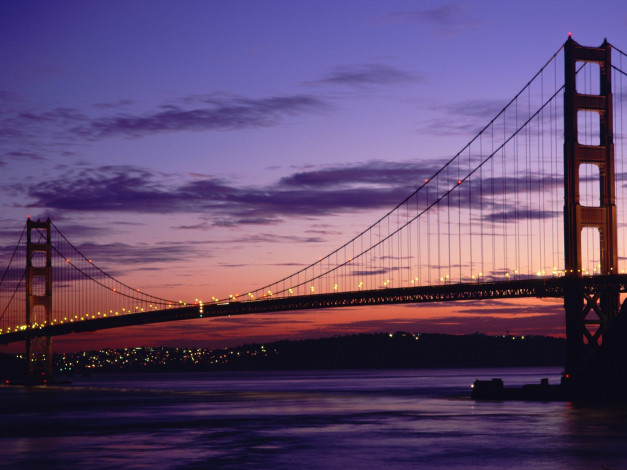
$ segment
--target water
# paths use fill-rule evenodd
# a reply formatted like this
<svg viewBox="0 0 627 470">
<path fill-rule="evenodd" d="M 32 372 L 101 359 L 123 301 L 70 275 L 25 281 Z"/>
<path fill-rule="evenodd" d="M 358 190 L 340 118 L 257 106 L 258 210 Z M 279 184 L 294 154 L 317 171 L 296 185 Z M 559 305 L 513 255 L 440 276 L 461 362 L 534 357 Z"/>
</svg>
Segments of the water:
<svg viewBox="0 0 627 470">
<path fill-rule="evenodd" d="M 568 403 L 476 402 L 469 399 L 469 385 L 477 378 L 502 377 L 507 385 L 539 382 L 544 376 L 557 383 L 560 371 L 554 368 L 531 369 L 312 371 L 114 375 L 75 379 L 70 387 L 0 388 L 0 468 L 68 469 L 75 468 L 103 469 L 312 468 L 541 469 L 627 469 L 627 408 L 618 406 L 579 407 Z"/>
</svg>

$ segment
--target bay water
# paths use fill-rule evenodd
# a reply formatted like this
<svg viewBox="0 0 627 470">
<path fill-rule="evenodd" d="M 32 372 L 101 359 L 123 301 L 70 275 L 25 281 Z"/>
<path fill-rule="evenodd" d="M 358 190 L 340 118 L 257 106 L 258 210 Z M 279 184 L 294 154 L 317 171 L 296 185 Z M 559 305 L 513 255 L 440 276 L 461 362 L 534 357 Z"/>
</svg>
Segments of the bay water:
<svg viewBox="0 0 627 470">
<path fill-rule="evenodd" d="M 73 384 L 42 387 L 7 386 L 0 389 L 0 468 L 15 469 L 259 469 L 345 469 L 349 468 L 372 469 L 627 469 L 627 407 L 616 405 L 582 405 L 566 402 L 480 401 L 470 400 L 470 384 L 476 379 L 502 378 L 507 386 L 538 383 L 542 377 L 558 384 L 561 370 L 557 368 L 294 371 L 220 372 L 99 375 L 73 378 Z"/>
</svg>

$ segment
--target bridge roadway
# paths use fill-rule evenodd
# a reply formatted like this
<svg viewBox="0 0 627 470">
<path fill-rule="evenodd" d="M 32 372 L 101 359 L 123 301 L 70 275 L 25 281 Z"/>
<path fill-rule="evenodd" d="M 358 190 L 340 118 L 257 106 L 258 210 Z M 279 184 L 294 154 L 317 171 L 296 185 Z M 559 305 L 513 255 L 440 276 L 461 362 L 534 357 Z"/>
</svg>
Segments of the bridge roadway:
<svg viewBox="0 0 627 470">
<path fill-rule="evenodd" d="M 0 335 L 0 345 L 24 340 L 28 337 L 54 336 L 121 327 L 202 318 L 207 318 L 260 313 L 386 304 L 442 302 L 449 301 L 536 297 L 564 297 L 565 286 L 570 282 L 580 283 L 584 293 L 597 291 L 601 289 L 616 289 L 621 293 L 627 292 L 627 273 L 618 275 L 592 276 L 580 278 L 561 277 L 538 279 L 528 279 L 481 283 L 457 284 L 383 289 L 271 298 L 261 300 L 235 301 L 205 304 L 201 309 L 200 305 L 195 305 L 80 321 L 30 329 Z"/>
</svg>

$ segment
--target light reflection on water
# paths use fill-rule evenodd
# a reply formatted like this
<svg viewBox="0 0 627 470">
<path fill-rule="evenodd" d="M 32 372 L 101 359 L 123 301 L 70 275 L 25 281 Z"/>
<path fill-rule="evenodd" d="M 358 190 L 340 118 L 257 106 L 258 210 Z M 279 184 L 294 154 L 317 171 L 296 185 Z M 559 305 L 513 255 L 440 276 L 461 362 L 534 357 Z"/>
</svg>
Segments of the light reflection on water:
<svg viewBox="0 0 627 470">
<path fill-rule="evenodd" d="M 478 378 L 502 377 L 507 385 L 538 383 L 543 376 L 557 383 L 560 370 L 553 369 L 313 371 L 122 375 L 76 379 L 72 387 L 25 388 L 13 387 L 0 389 L 0 466 L 8 468 L 107 468 L 158 469 L 245 468 L 450 468 L 627 469 L 627 408 L 614 406 L 580 407 L 568 403 L 476 402 L 468 398 L 470 383 Z"/>
</svg>

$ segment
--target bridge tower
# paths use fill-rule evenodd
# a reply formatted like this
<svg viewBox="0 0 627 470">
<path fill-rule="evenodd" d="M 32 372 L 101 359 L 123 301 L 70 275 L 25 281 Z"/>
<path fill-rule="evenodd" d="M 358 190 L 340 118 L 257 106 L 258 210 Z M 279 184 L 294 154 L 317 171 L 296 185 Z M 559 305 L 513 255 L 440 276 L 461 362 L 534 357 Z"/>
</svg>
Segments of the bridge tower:
<svg viewBox="0 0 627 470">
<path fill-rule="evenodd" d="M 33 222 L 29 217 L 27 223 L 26 298 L 26 324 L 29 329 L 42 324 L 50 325 L 52 320 L 52 260 L 50 220 Z M 28 364 L 28 370 L 27 381 L 32 383 L 44 380 L 50 381 L 53 377 L 52 340 L 50 336 L 40 337 L 29 336 L 26 340 L 26 353 Z M 33 241 L 32 231 L 38 231 L 37 241 Z"/>
<path fill-rule="evenodd" d="M 566 314 L 567 361 L 566 374 L 577 381 L 587 382 L 591 380 L 590 370 L 601 367 L 598 363 L 600 349 L 613 321 L 618 314 L 619 296 L 617 283 L 609 282 L 585 283 L 582 278 L 582 228 L 593 228 L 598 230 L 600 253 L 600 275 L 611 276 L 617 273 L 617 232 L 615 192 L 611 75 L 611 45 L 606 41 L 598 48 L 581 46 L 570 37 L 565 44 L 564 145 L 565 196 L 564 223 L 566 283 L 564 303 Z M 598 166 L 600 195 L 597 207 L 582 206 L 580 202 L 580 167 L 583 163 Z M 587 63 L 599 64 L 599 94 L 581 94 L 577 88 L 576 73 L 579 68 Z M 581 114 L 588 112 L 595 124 L 598 116 L 598 145 L 583 144 L 579 142 Z"/>
</svg>

